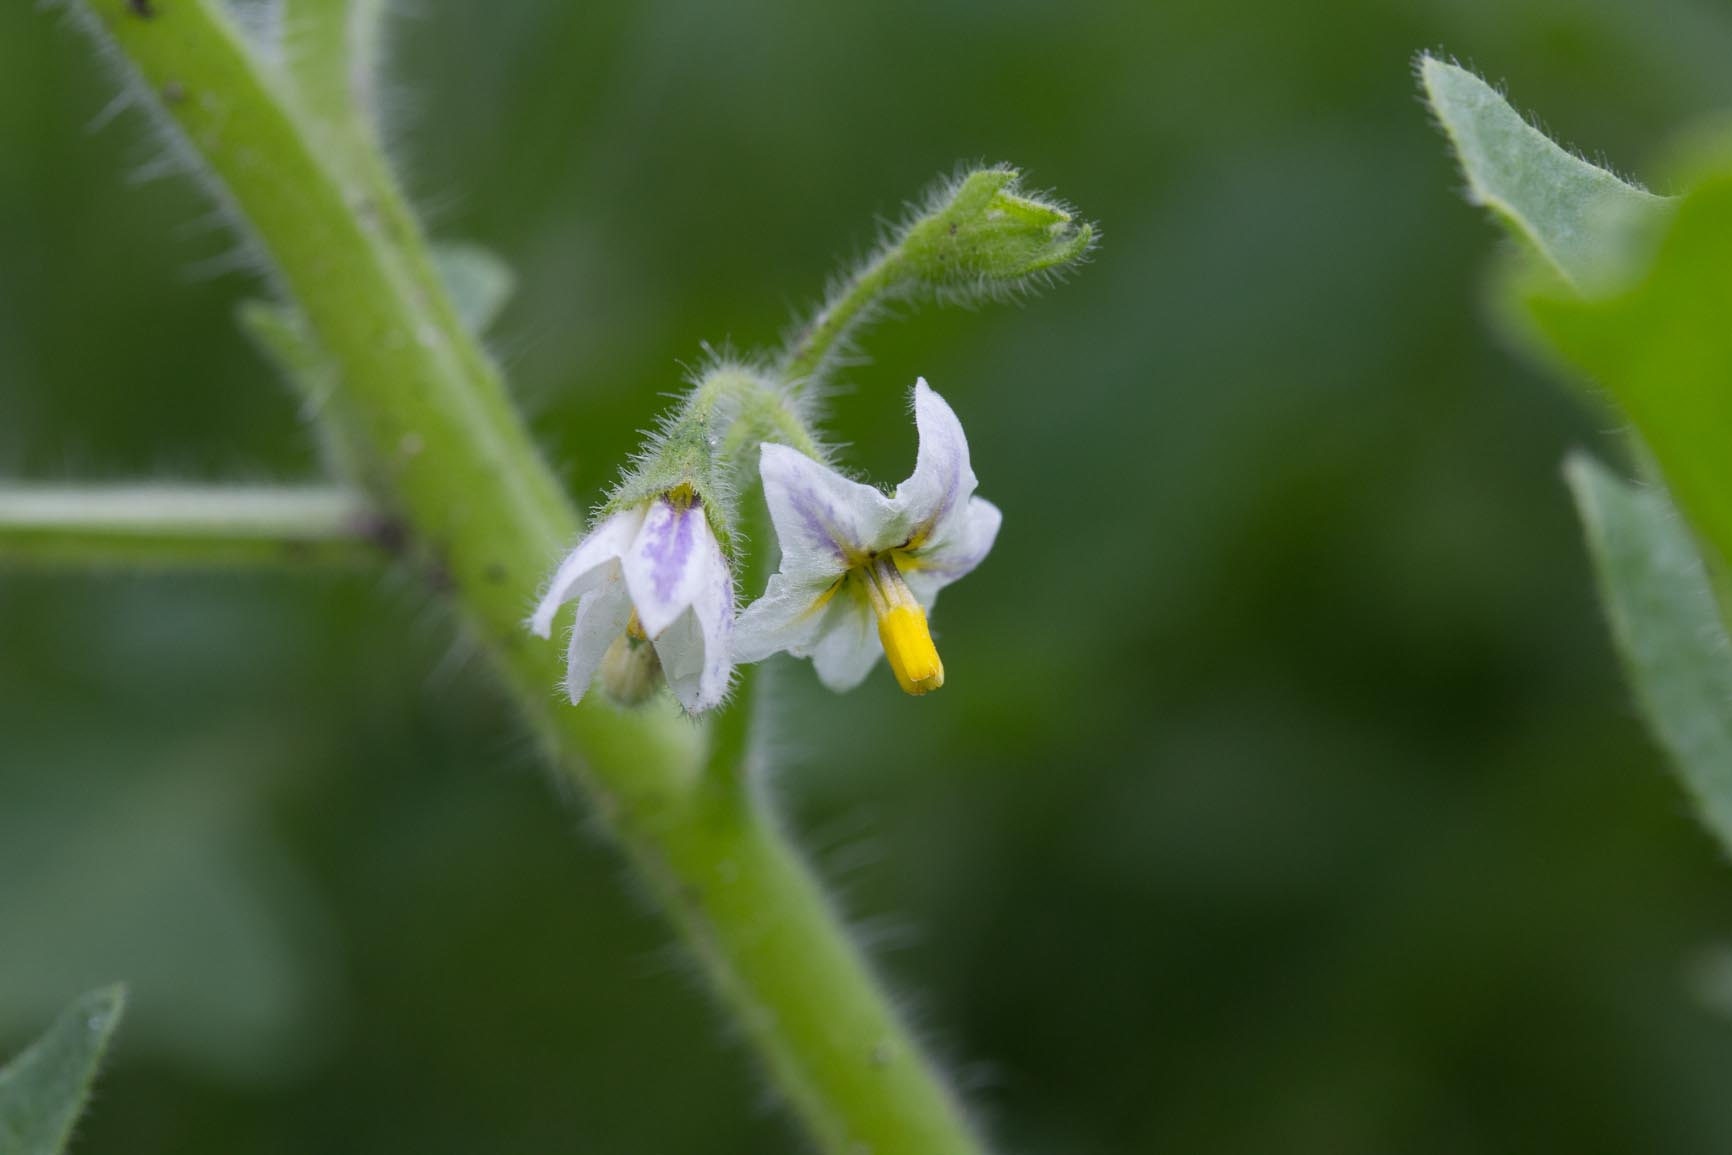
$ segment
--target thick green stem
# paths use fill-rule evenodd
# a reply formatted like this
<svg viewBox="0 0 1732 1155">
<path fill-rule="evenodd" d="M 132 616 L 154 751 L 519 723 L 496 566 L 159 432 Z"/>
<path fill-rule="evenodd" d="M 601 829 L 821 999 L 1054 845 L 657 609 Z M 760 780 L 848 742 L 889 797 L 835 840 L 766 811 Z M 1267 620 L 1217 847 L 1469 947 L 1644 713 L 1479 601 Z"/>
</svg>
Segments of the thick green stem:
<svg viewBox="0 0 1732 1155">
<path fill-rule="evenodd" d="M 671 826 L 660 840 L 667 870 L 663 889 L 671 888 L 690 939 L 708 963 L 724 1001 L 766 1058 L 775 1081 L 799 1112 L 824 1152 L 926 1155 L 969 1155 L 983 1151 L 950 1090 L 939 1081 L 914 1039 L 885 1004 L 882 993 L 851 941 L 837 932 L 831 908 L 759 798 L 728 776 L 707 776 L 690 820 Z"/>
<path fill-rule="evenodd" d="M 112 488 L 24 486 L 0 489 L 0 565 L 208 569 L 375 564 L 401 546 L 400 528 L 354 492 L 337 488 L 231 488 L 144 485 Z"/>
<path fill-rule="evenodd" d="M 387 243 L 385 252 L 399 261 L 420 302 L 448 326 L 457 327 L 458 318 L 416 216 L 408 204 L 380 148 L 373 88 L 386 14 L 384 0 L 283 0 L 284 58 L 292 89 L 286 94 L 297 102 L 307 127 L 320 142 L 322 154 L 358 214 L 371 219 Z M 468 344 L 459 352 L 470 361 L 469 370 L 489 377 L 495 374 L 481 350 Z"/>
<path fill-rule="evenodd" d="M 347 404 L 332 408 L 379 469 L 384 488 L 418 542 L 441 561 L 459 603 L 563 772 L 576 778 L 656 889 L 802 1119 L 831 1155 L 967 1155 L 980 1149 L 953 1097 L 918 1051 L 806 870 L 743 775 L 706 775 L 705 734 L 666 705 L 623 713 L 595 700 L 571 708 L 556 693 L 563 663 L 556 647 L 533 640 L 521 624 L 543 576 L 579 533 L 579 519 L 540 457 L 484 356 L 375 214 L 356 203 L 278 79 L 252 59 L 214 0 L 90 0 L 85 10 L 138 74 L 247 219 L 321 347 L 337 366 Z"/>
</svg>

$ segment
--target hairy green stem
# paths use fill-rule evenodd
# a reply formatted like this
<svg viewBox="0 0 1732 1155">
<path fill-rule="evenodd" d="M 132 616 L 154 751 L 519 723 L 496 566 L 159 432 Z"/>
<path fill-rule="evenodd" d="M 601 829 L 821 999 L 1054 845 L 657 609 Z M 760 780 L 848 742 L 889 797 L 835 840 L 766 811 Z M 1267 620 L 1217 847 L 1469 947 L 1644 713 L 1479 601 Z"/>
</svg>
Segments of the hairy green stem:
<svg viewBox="0 0 1732 1155">
<path fill-rule="evenodd" d="M 818 461 L 824 458 L 822 447 L 786 383 L 741 371 L 719 371 L 706 378 L 693 393 L 681 418 L 704 422 L 723 438 L 718 458 L 736 461 L 755 471 L 756 457 L 751 451 L 764 441 L 781 442 Z M 731 424 L 724 430 L 714 430 L 714 417 L 725 410 Z"/>
<path fill-rule="evenodd" d="M 899 280 L 899 267 L 903 259 L 901 245 L 886 249 L 855 273 L 830 296 L 820 310 L 795 338 L 779 362 L 778 371 L 794 390 L 802 390 L 819 377 L 846 348 L 849 337 L 870 318 L 878 302 L 889 294 Z"/>
<path fill-rule="evenodd" d="M 1019 171 L 1003 164 L 973 170 L 939 187 L 872 259 L 835 288 L 814 318 L 794 336 L 777 368 L 796 396 L 824 377 L 883 301 L 921 296 L 952 303 L 966 304 L 1027 294 L 1086 260 L 1098 241 L 1097 229 L 1051 198 L 1022 190 Z"/>
<path fill-rule="evenodd" d="M 121 487 L 71 487 L 19 486 L 0 488 L 0 565 L 70 567 L 221 568 L 352 565 L 375 563 L 401 545 L 400 529 L 357 494 L 337 487 L 291 488 L 140 485 Z"/>
<path fill-rule="evenodd" d="M 835 930 L 834 915 L 810 874 L 794 867 L 787 840 L 768 815 L 764 802 L 732 776 L 710 775 L 694 804 L 696 820 L 679 824 L 662 841 L 672 875 L 677 876 L 693 942 L 721 981 L 720 992 L 767 1059 L 776 1082 L 807 1122 L 821 1150 L 838 1155 L 909 1153 L 913 1155 L 969 1155 L 985 1150 L 965 1120 L 951 1091 L 938 1081 L 914 1039 L 887 1009 L 877 984 L 852 943 Z"/>
<path fill-rule="evenodd" d="M 762 703 L 765 663 L 739 666 L 729 700 L 713 719 L 708 771 L 711 775 L 749 780 L 761 769 L 756 763 L 766 739 Z M 736 579 L 747 589 L 763 589 L 779 560 L 766 503 L 760 491 L 750 498 L 743 518 L 752 548 L 744 552 L 744 564 Z"/>
<path fill-rule="evenodd" d="M 836 1155 L 966 1155 L 981 1149 L 957 1103 L 915 1044 L 746 775 L 706 775 L 705 731 L 677 716 L 668 704 L 622 713 L 592 698 L 573 709 L 556 694 L 562 663 L 556 647 L 533 640 L 521 624 L 543 576 L 579 533 L 579 519 L 540 457 L 483 353 L 455 319 L 450 303 L 399 251 L 400 238 L 357 202 L 277 76 L 254 61 L 214 0 L 90 0 L 84 10 L 132 67 L 244 215 L 324 352 L 336 363 L 347 404 L 329 411 L 373 458 L 387 494 L 420 544 L 440 559 L 454 595 L 562 771 L 579 781 L 705 965 L 709 978 L 824 1151 Z"/>
</svg>

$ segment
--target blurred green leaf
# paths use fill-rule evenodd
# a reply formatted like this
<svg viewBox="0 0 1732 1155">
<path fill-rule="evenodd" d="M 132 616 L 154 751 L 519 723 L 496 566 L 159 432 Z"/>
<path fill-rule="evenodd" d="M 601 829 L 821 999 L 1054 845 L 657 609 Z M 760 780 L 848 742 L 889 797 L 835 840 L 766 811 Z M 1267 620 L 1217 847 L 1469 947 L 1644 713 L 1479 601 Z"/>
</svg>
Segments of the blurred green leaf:
<svg viewBox="0 0 1732 1155">
<path fill-rule="evenodd" d="M 245 300 L 238 306 L 236 316 L 240 325 L 261 351 L 303 395 L 310 406 L 318 398 L 330 392 L 333 386 L 333 370 L 312 339 L 299 312 L 291 306 L 260 300 Z"/>
<path fill-rule="evenodd" d="M 513 294 L 515 278 L 508 264 L 491 250 L 470 242 L 434 242 L 432 249 L 433 260 L 463 324 L 477 336 L 485 333 Z"/>
<path fill-rule="evenodd" d="M 344 394 L 337 388 L 336 369 L 313 338 L 299 310 L 292 305 L 257 299 L 243 300 L 236 309 L 237 324 L 297 394 L 331 472 L 371 488 L 378 482 L 369 455 L 350 443 L 343 421 L 311 421 L 328 406 L 345 404 Z M 432 258 L 462 323 L 478 336 L 485 332 L 512 295 L 516 280 L 506 261 L 482 246 L 459 242 L 443 242 L 432 245 Z"/>
<path fill-rule="evenodd" d="M 237 318 L 244 331 L 314 408 L 324 403 L 334 391 L 334 369 L 313 340 L 298 310 L 291 306 L 259 300 L 247 300 L 237 308 Z M 478 335 L 486 331 L 513 294 L 516 280 L 507 262 L 484 246 L 461 242 L 435 242 L 432 256 L 461 321 Z"/>
<path fill-rule="evenodd" d="M 1681 199 L 1658 198 L 1563 150 L 1521 118 L 1493 88 L 1465 70 L 1425 55 L 1419 68 L 1428 99 L 1456 148 L 1474 200 L 1488 207 L 1569 283 L 1515 268 L 1504 276 L 1504 305 L 1526 312 L 1534 333 L 1570 366 L 1602 384 L 1633 422 L 1671 492 L 1723 562 L 1732 558 L 1732 396 L 1732 328 L 1732 178 L 1723 166 L 1699 165 L 1709 175 Z"/>
<path fill-rule="evenodd" d="M 0 1151 L 8 1155 L 56 1155 L 64 1149 L 76 1120 L 84 1108 L 105 1049 L 125 1007 L 125 989 L 119 985 L 87 993 L 66 1009 L 48 1031 L 0 1072 Z"/>
<path fill-rule="evenodd" d="M 1721 621 L 1710 581 L 1687 526 L 1660 489 L 1640 489 L 1584 455 L 1574 455 L 1564 470 L 1577 502 L 1614 638 L 1648 725 L 1672 757 L 1706 825 L 1732 851 L 1732 647 Z"/>
<path fill-rule="evenodd" d="M 1708 179 L 1683 197 L 1651 268 L 1632 288 L 1607 298 L 1589 299 L 1539 291 L 1526 302 L 1540 333 L 1572 364 L 1602 384 L 1628 416 L 1657 463 L 1674 498 L 1724 564 L 1732 554 L 1732 323 L 1732 174 Z"/>
<path fill-rule="evenodd" d="M 239 326 L 268 361 L 299 396 L 303 415 L 320 445 L 328 468 L 337 476 L 368 484 L 375 479 L 370 457 L 351 442 L 344 422 L 314 420 L 326 406 L 344 404 L 344 398 L 337 386 L 336 369 L 312 337 L 299 310 L 291 305 L 256 299 L 242 300 L 235 312 Z"/>
<path fill-rule="evenodd" d="M 0 969 L 0 1030 L 17 1031 L 58 1005 L 68 985 L 90 986 L 121 973 L 140 1000 L 129 1021 L 129 1043 L 142 1056 L 161 1057 L 209 1078 L 262 1085 L 305 1069 L 327 1043 L 337 994 L 320 899 L 264 821 L 259 785 L 273 773 L 259 767 L 260 737 L 254 728 L 216 727 L 162 756 L 120 760 L 83 746 L 73 734 L 59 746 L 15 746 L 19 769 L 42 764 L 66 767 L 64 776 L 15 777 L 0 816 L 0 920 L 5 942 Z"/>
<path fill-rule="evenodd" d="M 1491 210 L 1514 235 L 1530 244 L 1576 287 L 1602 285 L 1626 268 L 1642 229 L 1664 216 L 1667 202 L 1568 152 L 1522 118 L 1494 88 L 1469 71 L 1428 55 L 1420 57 L 1420 78 L 1432 109 L 1449 137 L 1467 180 L 1470 199 Z"/>
</svg>

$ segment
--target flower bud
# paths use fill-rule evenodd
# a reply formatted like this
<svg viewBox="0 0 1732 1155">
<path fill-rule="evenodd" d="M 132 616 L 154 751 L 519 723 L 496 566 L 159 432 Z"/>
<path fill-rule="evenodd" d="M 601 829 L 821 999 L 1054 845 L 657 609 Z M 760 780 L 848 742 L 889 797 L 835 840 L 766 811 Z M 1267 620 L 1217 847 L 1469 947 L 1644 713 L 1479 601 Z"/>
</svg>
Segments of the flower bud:
<svg viewBox="0 0 1732 1155">
<path fill-rule="evenodd" d="M 633 707 L 643 704 L 656 694 L 663 681 L 661 664 L 655 647 L 643 633 L 634 616 L 631 627 L 612 642 L 603 657 L 599 673 L 602 687 L 610 700 L 622 707 Z"/>
<path fill-rule="evenodd" d="M 1093 224 L 1078 221 L 1062 204 L 1020 190 L 1020 173 L 1008 166 L 977 170 L 943 188 L 909 229 L 902 246 L 908 275 L 942 294 L 965 299 L 1013 294 L 1028 288 L 1033 280 L 1058 273 L 1084 259 L 1097 240 Z"/>
</svg>

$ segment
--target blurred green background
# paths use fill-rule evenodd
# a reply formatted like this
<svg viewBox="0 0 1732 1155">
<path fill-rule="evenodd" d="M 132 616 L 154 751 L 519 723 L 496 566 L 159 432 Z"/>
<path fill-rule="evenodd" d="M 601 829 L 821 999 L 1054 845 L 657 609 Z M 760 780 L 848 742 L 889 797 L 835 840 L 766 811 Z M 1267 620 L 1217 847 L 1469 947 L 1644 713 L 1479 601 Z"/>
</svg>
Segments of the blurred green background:
<svg viewBox="0 0 1732 1155">
<path fill-rule="evenodd" d="M 522 280 L 492 342 L 575 494 L 592 499 L 706 341 L 763 346 L 899 204 L 961 159 L 1013 160 L 1104 224 L 1103 252 L 1072 284 L 1025 308 L 929 313 L 879 330 L 833 410 L 851 462 L 894 482 L 913 457 L 903 391 L 923 373 L 964 415 L 985 493 L 1008 512 L 996 555 L 941 607 L 947 689 L 910 702 L 883 672 L 845 698 L 789 666 L 779 785 L 800 832 L 891 980 L 1010 1153 L 1722 1152 L 1732 1148 L 1732 882 L 1635 720 L 1608 649 L 1557 465 L 1569 446 L 1606 447 L 1611 421 L 1501 347 L 1480 303 L 1495 232 L 1470 208 L 1408 73 L 1414 51 L 1437 47 L 1501 79 L 1558 134 L 1640 175 L 1675 127 L 1732 102 L 1732 11 L 1686 0 L 1464 0 L 1081 4 L 1053 0 L 482 5 L 412 0 L 393 22 L 392 139 L 409 184 L 440 234 L 496 246 Z M 798 1146 L 670 940 L 581 813 L 549 787 L 514 716 L 440 608 L 404 576 L 0 576 L 0 1050 L 16 1049 L 83 988 L 129 978 L 133 1007 L 78 1151 L 152 1153 L 769 1152 Z M 59 10 L 0 4 L 0 473 L 34 479 L 303 479 L 317 466 L 293 403 L 229 323 L 236 301 L 259 290 L 191 182 L 168 175 L 136 112 L 105 116 L 115 83 Z"/>
</svg>

